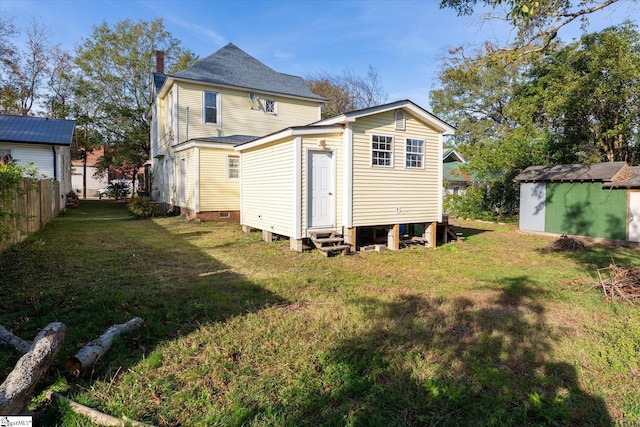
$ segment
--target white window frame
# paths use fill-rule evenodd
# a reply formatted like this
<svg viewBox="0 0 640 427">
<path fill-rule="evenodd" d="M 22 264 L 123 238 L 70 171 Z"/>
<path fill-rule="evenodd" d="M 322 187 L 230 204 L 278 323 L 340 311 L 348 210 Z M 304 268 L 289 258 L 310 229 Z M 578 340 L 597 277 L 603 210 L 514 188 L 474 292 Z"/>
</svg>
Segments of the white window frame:
<svg viewBox="0 0 640 427">
<path fill-rule="evenodd" d="M 220 100 L 221 96 L 220 92 L 205 90 L 204 89 L 202 97 L 203 107 L 202 120 L 203 124 L 216 126 L 220 126 L 221 119 L 220 108 L 221 101 Z M 207 106 L 207 94 L 214 94 L 216 101 L 215 110 L 216 108 L 215 122 L 207 122 L 207 108 L 212 108 Z"/>
<path fill-rule="evenodd" d="M 270 99 L 264 99 L 264 112 L 267 114 L 273 115 L 277 115 L 278 113 L 278 103 L 276 100 Z M 268 103 L 272 103 L 273 109 L 274 110 L 270 111 L 269 110 L 267 106 Z"/>
<path fill-rule="evenodd" d="M 424 169 L 425 165 L 425 140 L 418 138 L 405 138 L 405 168 L 410 169 Z M 410 148 L 410 141 L 413 142 L 421 142 L 421 147 L 420 152 L 414 151 L 410 151 L 410 149 L 416 147 L 412 144 Z M 419 162 L 419 165 L 411 165 L 410 162 Z M 410 156 L 414 156 L 415 157 L 410 159 Z"/>
<path fill-rule="evenodd" d="M 240 179 L 240 156 L 238 155 L 227 155 L 226 164 L 226 177 L 227 181 L 233 182 L 241 180 Z M 233 169 L 237 169 L 237 177 L 233 177 L 231 176 L 231 172 Z M 231 162 L 233 159 L 237 160 L 237 167 L 233 167 L 231 166 Z"/>
<path fill-rule="evenodd" d="M 373 134 L 371 137 L 371 161 L 370 163 L 372 167 L 393 168 L 394 166 L 394 137 L 388 135 Z M 378 158 L 375 153 L 389 153 L 388 160 L 389 164 L 380 164 L 378 163 L 382 158 Z M 388 144 L 390 149 L 380 149 L 379 144 Z M 385 139 L 382 142 L 381 139 Z M 376 148 L 376 143 L 378 145 Z"/>
</svg>

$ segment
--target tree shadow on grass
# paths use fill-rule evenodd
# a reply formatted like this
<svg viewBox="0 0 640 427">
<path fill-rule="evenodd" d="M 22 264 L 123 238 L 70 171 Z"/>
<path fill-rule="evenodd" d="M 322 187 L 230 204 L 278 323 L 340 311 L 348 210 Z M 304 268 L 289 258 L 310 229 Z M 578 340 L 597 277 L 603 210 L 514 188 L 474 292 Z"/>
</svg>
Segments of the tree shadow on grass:
<svg viewBox="0 0 640 427">
<path fill-rule="evenodd" d="M 138 316 L 146 320 L 144 329 L 118 339 L 111 350 L 98 363 L 93 378 L 104 376 L 116 366 L 124 370 L 138 362 L 161 343 L 188 334 L 203 325 L 219 322 L 273 305 L 287 303 L 284 299 L 247 279 L 190 242 L 196 232 L 188 231 L 183 235 L 171 233 L 153 221 L 129 220 L 124 205 L 100 201 L 82 201 L 80 207 L 60 217 L 26 242 L 7 251 L 0 258 L 0 324 L 26 339 L 32 339 L 40 328 L 55 320 L 67 324 L 66 340 L 57 360 L 71 356 L 87 342 L 98 337 L 110 326 Z M 0 350 L 0 370 L 3 377 L 11 370 L 18 356 L 9 350 Z"/>
<path fill-rule="evenodd" d="M 495 294 L 485 300 L 460 297 L 450 298 L 404 295 L 389 303 L 368 297 L 352 303 L 366 315 L 373 326 L 369 333 L 347 338 L 327 352 L 319 354 L 316 363 L 315 386 L 300 391 L 303 403 L 282 408 L 287 425 L 383 425 L 392 426 L 579 425 L 608 426 L 613 425 L 603 400 L 580 389 L 575 368 L 567 363 L 553 360 L 552 350 L 559 337 L 558 332 L 546 322 L 544 306 L 538 301 L 542 296 L 534 283 L 524 276 L 503 279 Z M 249 416 L 258 421 L 264 408 L 255 408 Z"/>
</svg>

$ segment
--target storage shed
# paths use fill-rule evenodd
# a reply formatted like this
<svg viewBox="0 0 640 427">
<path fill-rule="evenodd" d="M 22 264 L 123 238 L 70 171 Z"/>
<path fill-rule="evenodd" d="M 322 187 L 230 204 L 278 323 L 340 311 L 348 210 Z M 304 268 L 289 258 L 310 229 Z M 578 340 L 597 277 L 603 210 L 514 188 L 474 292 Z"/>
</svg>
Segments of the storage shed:
<svg viewBox="0 0 640 427">
<path fill-rule="evenodd" d="M 533 166 L 526 169 L 514 179 L 520 183 L 520 229 L 524 231 L 542 232 L 618 240 L 640 241 L 640 192 L 633 188 L 640 188 L 640 178 L 637 178 L 637 168 L 630 167 L 624 162 L 609 162 L 594 164 L 579 164 L 544 166 Z"/>
</svg>

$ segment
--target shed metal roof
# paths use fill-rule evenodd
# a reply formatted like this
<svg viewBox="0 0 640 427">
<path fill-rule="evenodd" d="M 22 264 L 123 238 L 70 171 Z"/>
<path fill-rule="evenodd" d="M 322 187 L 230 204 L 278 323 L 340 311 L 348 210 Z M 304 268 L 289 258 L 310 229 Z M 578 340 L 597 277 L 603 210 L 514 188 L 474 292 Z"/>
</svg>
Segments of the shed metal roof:
<svg viewBox="0 0 640 427">
<path fill-rule="evenodd" d="M 443 180 L 451 182 L 461 182 L 472 183 L 473 177 L 466 171 L 464 169 L 465 162 L 452 161 L 454 162 L 443 162 Z"/>
<path fill-rule="evenodd" d="M 575 164 L 544 166 L 531 166 L 527 168 L 514 178 L 515 181 L 524 182 L 548 182 L 599 181 L 612 181 L 616 175 L 624 169 L 629 168 L 625 162 L 604 162 L 606 163 L 584 164 Z"/>
<path fill-rule="evenodd" d="M 325 101 L 326 99 L 313 93 L 305 81 L 300 77 L 277 72 L 248 54 L 233 44 L 229 43 L 211 55 L 198 61 L 191 67 L 168 76 L 171 78 L 191 80 L 242 88 L 259 92 L 267 92 Z"/>
<path fill-rule="evenodd" d="M 4 115 L 0 115 L 0 142 L 25 143 L 35 144 L 62 145 L 70 146 L 72 142 L 75 120 L 45 118 L 41 117 Z"/>
</svg>

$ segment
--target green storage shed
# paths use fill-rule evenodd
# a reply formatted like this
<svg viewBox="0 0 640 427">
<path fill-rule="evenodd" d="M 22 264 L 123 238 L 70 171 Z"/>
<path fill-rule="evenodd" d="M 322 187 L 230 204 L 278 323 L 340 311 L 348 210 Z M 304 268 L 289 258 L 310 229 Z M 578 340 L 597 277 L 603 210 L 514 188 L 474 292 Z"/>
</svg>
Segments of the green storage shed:
<svg viewBox="0 0 640 427">
<path fill-rule="evenodd" d="M 542 166 L 533 166 L 526 169 L 516 177 L 515 181 L 520 183 L 520 229 L 524 231 L 541 232 L 617 240 L 640 241 L 640 190 L 640 169 L 630 167 L 624 162 L 608 162 L 609 163 Z"/>
</svg>

